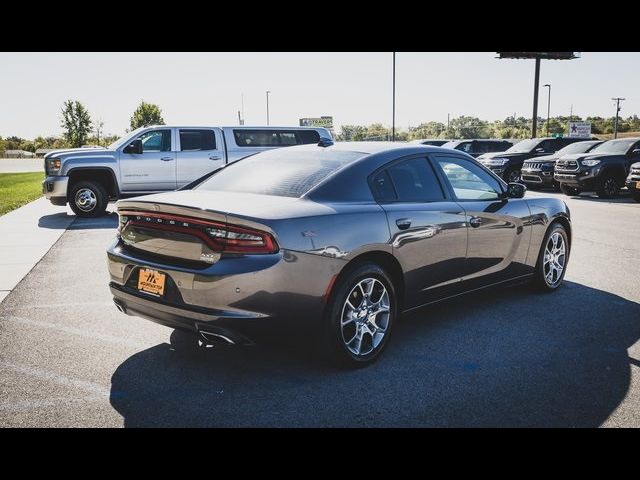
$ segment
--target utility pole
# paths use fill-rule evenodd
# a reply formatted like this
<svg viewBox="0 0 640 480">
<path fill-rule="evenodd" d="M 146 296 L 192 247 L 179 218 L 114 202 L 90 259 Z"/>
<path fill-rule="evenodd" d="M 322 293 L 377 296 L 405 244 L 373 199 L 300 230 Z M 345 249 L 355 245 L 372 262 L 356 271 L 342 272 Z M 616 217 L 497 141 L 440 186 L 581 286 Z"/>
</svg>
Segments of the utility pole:
<svg viewBox="0 0 640 480">
<path fill-rule="evenodd" d="M 450 116 L 449 112 L 447 115 L 447 135 L 449 135 Z"/>
<path fill-rule="evenodd" d="M 241 96 L 241 111 L 242 115 L 241 116 L 241 120 L 240 125 L 244 125 L 245 121 L 244 110 L 244 95 L 242 91 Z"/>
<path fill-rule="evenodd" d="M 269 95 L 270 91 L 266 91 L 266 123 L 268 127 L 269 125 Z"/>
<path fill-rule="evenodd" d="M 396 81 L 395 82 L 396 74 L 396 52 L 393 52 L 393 72 L 392 91 L 393 89 L 392 96 L 392 141 L 395 142 L 395 103 Z"/>
<path fill-rule="evenodd" d="M 571 103 L 570 108 L 570 117 L 569 121 L 571 122 L 572 120 L 572 116 L 573 116 L 572 114 L 573 106 Z"/>
<path fill-rule="evenodd" d="M 611 99 L 615 101 L 616 101 L 616 114 L 614 128 L 614 139 L 617 139 L 618 127 L 619 111 L 621 110 L 620 105 L 620 101 L 624 101 L 626 99 L 624 98 L 619 97 L 615 97 Z"/>
<path fill-rule="evenodd" d="M 238 111 L 238 119 L 239 125 L 242 125 L 243 123 L 242 124 L 241 113 L 239 109 Z"/>
<path fill-rule="evenodd" d="M 540 65 L 540 58 L 536 56 L 535 61 L 535 66 L 534 89 L 533 109 L 532 128 L 532 138 L 536 138 L 537 134 L 537 122 L 538 100 L 539 83 Z"/>
<path fill-rule="evenodd" d="M 547 117 L 546 130 L 547 138 L 549 135 L 549 130 L 550 110 L 550 103 L 551 85 L 549 84 L 545 84 L 544 87 L 548 87 L 548 104 Z"/>
</svg>

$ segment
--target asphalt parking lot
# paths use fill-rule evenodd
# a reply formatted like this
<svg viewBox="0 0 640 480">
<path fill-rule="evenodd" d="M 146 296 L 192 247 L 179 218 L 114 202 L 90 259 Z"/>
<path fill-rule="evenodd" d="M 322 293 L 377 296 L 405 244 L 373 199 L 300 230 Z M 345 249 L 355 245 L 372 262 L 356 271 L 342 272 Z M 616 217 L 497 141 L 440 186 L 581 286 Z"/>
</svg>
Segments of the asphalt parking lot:
<svg viewBox="0 0 640 480">
<path fill-rule="evenodd" d="M 530 196 L 553 195 L 567 199 L 573 217 L 574 241 L 565 284 L 554 294 L 535 293 L 525 286 L 488 290 L 424 309 L 404 319 L 380 362 L 358 371 L 335 371 L 306 356 L 304 346 L 268 345 L 235 349 L 201 349 L 189 336 L 118 312 L 111 302 L 104 249 L 114 236 L 116 215 L 94 220 L 76 220 L 35 268 L 0 305 L 0 426 L 481 426 L 640 426 L 640 205 L 625 197 L 611 202 L 588 197 L 568 198 L 560 194 L 529 192 Z"/>
</svg>

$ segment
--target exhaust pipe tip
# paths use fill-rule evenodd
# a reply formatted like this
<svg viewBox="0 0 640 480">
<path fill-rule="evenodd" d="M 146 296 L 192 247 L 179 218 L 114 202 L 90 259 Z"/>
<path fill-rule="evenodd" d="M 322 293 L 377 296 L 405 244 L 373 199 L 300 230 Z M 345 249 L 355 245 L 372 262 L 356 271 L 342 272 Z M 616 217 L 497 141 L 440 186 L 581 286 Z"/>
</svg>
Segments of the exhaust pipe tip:
<svg viewBox="0 0 640 480">
<path fill-rule="evenodd" d="M 208 331 L 199 330 L 199 339 L 203 346 L 228 345 L 236 345 L 236 343 L 230 338 L 220 333 L 216 333 Z"/>
<path fill-rule="evenodd" d="M 126 314 L 126 308 L 124 304 L 123 304 L 118 300 L 114 299 L 114 303 L 117 309 L 121 312 Z"/>
</svg>

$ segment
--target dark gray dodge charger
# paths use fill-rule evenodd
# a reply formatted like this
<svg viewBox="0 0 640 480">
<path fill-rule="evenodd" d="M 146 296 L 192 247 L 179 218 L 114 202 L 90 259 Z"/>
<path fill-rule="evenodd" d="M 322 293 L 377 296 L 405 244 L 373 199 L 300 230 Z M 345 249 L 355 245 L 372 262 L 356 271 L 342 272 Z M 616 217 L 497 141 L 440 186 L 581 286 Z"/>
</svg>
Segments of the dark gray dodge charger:
<svg viewBox="0 0 640 480">
<path fill-rule="evenodd" d="M 227 165 L 189 190 L 158 194 L 118 201 L 119 226 L 117 238 L 108 249 L 108 262 L 115 305 L 124 313 L 147 318 L 167 326 L 196 332 L 209 343 L 248 344 L 266 332 L 311 339 L 342 365 L 365 365 L 377 358 L 387 344 L 400 314 L 427 304 L 494 284 L 530 280 L 543 290 L 552 291 L 559 287 L 566 271 L 571 241 L 570 213 L 564 202 L 551 198 L 524 199 L 526 187 L 518 183 L 507 184 L 467 154 L 437 147 L 398 143 L 371 142 L 335 143 L 323 140 L 317 145 L 295 146 L 261 153 Z"/>
</svg>

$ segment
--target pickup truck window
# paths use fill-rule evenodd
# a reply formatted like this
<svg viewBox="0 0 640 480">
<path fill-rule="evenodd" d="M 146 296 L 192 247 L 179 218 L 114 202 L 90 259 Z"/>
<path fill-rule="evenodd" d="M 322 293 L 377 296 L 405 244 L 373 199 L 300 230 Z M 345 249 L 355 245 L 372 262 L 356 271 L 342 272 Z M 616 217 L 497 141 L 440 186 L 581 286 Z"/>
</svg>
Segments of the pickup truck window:
<svg viewBox="0 0 640 480">
<path fill-rule="evenodd" d="M 144 153 L 150 152 L 171 151 L 171 129 L 162 130 L 154 130 L 146 132 L 139 137 L 142 141 L 143 149 Z"/>
<path fill-rule="evenodd" d="M 199 130 L 193 129 L 180 129 L 180 151 L 201 151 L 216 150 L 216 145 L 215 134 L 213 130 L 203 129 Z"/>
<path fill-rule="evenodd" d="M 317 143 L 320 137 L 317 131 L 313 130 L 259 130 L 239 129 L 233 131 L 236 143 L 240 147 L 268 147 L 307 144 Z"/>
</svg>

